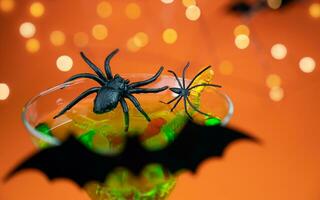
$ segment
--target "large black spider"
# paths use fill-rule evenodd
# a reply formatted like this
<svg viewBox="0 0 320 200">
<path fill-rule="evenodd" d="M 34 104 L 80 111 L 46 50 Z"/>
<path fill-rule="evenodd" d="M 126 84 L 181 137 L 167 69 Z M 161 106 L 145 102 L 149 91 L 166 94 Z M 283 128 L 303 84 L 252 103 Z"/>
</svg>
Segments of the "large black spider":
<svg viewBox="0 0 320 200">
<path fill-rule="evenodd" d="M 86 78 L 94 80 L 100 84 L 100 87 L 94 87 L 87 90 L 82 93 L 57 114 L 54 118 L 56 118 L 62 115 L 74 106 L 80 101 L 89 95 L 97 92 L 94 102 L 93 112 L 97 114 L 102 114 L 114 110 L 120 101 L 124 113 L 125 131 L 128 131 L 129 125 L 129 110 L 125 98 L 129 99 L 139 111 L 145 117 L 148 122 L 150 119 L 146 112 L 143 110 L 140 104 L 133 94 L 144 93 L 157 93 L 165 90 L 169 87 L 165 86 L 160 88 L 137 88 L 143 86 L 149 84 L 153 82 L 159 77 L 163 70 L 162 66 L 155 75 L 149 79 L 142 81 L 130 83 L 130 81 L 121 77 L 121 76 L 117 74 L 113 77 L 110 66 L 110 62 L 113 57 L 120 49 L 116 49 L 107 56 L 105 60 L 104 66 L 106 75 L 104 75 L 102 71 L 86 57 L 82 51 L 80 54 L 83 59 L 96 74 L 85 73 L 77 74 L 69 78 L 66 82 L 81 78 Z"/>
<path fill-rule="evenodd" d="M 185 67 L 184 66 L 182 77 L 182 84 L 180 81 L 178 77 L 174 71 L 170 70 L 167 71 L 171 73 L 174 75 L 174 76 L 179 85 L 179 88 L 173 87 L 169 89 L 176 94 L 177 94 L 177 96 L 171 100 L 167 102 L 161 102 L 166 104 L 170 104 L 175 101 L 177 101 L 171 109 L 171 113 L 173 111 L 181 100 L 183 97 L 184 103 L 184 108 L 187 115 L 191 120 L 193 119 L 191 115 L 189 113 L 187 109 L 187 102 L 191 107 L 191 108 L 198 112 L 199 113 L 206 116 L 210 116 L 209 114 L 205 113 L 200 110 L 192 103 L 188 97 L 189 97 L 190 93 L 191 90 L 197 87 L 205 86 L 220 87 L 222 87 L 220 85 L 210 84 L 205 83 L 192 86 L 193 82 L 203 73 L 211 67 L 212 66 L 209 66 L 200 71 L 191 81 L 188 86 L 186 86 L 185 79 L 186 70 L 187 70 L 190 65 L 189 61 Z"/>
</svg>

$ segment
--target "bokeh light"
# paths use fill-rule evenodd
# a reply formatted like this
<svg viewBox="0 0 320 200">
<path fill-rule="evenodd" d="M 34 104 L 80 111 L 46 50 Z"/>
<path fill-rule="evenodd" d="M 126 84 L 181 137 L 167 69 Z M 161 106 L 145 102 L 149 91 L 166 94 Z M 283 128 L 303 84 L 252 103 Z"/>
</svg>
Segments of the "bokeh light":
<svg viewBox="0 0 320 200">
<path fill-rule="evenodd" d="M 178 37 L 178 35 L 176 31 L 177 30 L 175 30 L 172 28 L 167 28 L 169 29 L 165 29 L 162 35 L 162 37 L 165 43 L 170 44 L 171 44 L 175 43 Z"/>
<path fill-rule="evenodd" d="M 65 42 L 65 34 L 61 31 L 56 30 L 56 31 L 51 32 L 50 37 L 50 42 L 55 46 L 62 46 Z"/>
<path fill-rule="evenodd" d="M 273 45 L 271 49 L 271 54 L 274 59 L 280 60 L 285 58 L 287 54 L 287 47 L 286 49 L 285 45 L 278 43 L 274 45 Z"/>
<path fill-rule="evenodd" d="M 125 11 L 128 18 L 131 19 L 137 19 L 139 18 L 141 14 L 141 10 L 139 5 L 135 3 L 129 3 L 126 7 Z"/>
<path fill-rule="evenodd" d="M 282 88 L 280 87 L 274 87 L 270 89 L 269 94 L 270 99 L 277 102 L 282 100 L 284 96 L 284 92 Z"/>
<path fill-rule="evenodd" d="M 143 32 L 138 32 L 133 38 L 133 42 L 134 42 L 136 46 L 141 47 L 143 47 L 147 45 L 149 41 L 149 38 L 147 34 Z"/>
<path fill-rule="evenodd" d="M 100 40 L 104 40 L 108 35 L 108 29 L 106 28 L 107 27 L 101 24 L 98 24 L 96 25 L 92 28 L 92 34 L 95 39 Z"/>
<path fill-rule="evenodd" d="M 40 17 L 44 14 L 45 10 L 45 8 L 43 4 L 39 2 L 35 2 L 31 4 L 30 9 L 30 14 L 35 17 Z"/>
<path fill-rule="evenodd" d="M 182 0 L 183 5 L 186 7 L 188 7 L 192 5 L 196 5 L 196 0 Z"/>
<path fill-rule="evenodd" d="M 232 63 L 230 61 L 226 60 L 225 60 L 221 62 L 219 66 L 219 70 L 221 74 L 226 75 L 231 75 L 233 72 L 233 68 L 234 68 Z"/>
<path fill-rule="evenodd" d="M 98 16 L 100 16 L 102 18 L 106 18 L 110 16 L 112 13 L 112 7 L 110 3 L 106 1 L 104 1 L 100 2 L 97 6 L 97 11 L 96 9 Z"/>
<path fill-rule="evenodd" d="M 309 57 L 303 57 L 299 62 L 299 66 L 301 70 L 302 71 L 306 73 L 310 73 L 313 72 L 316 67 L 316 63 L 313 58 Z"/>
<path fill-rule="evenodd" d="M 5 100 L 9 97 L 10 91 L 10 90 L 7 84 L 4 83 L 0 83 L 0 100 Z"/>
<path fill-rule="evenodd" d="M 186 8 L 185 14 L 187 18 L 188 19 L 192 21 L 194 21 L 198 20 L 201 15 L 201 11 L 199 7 L 195 5 L 190 5 L 192 6 L 187 7 L 187 10 Z"/>
<path fill-rule="evenodd" d="M 314 17 L 315 18 L 319 18 L 320 16 L 320 3 L 315 3 L 311 4 L 309 8 L 309 12 L 310 16 Z"/>
<path fill-rule="evenodd" d="M 281 81 L 282 83 L 280 76 L 276 74 L 269 74 L 266 79 L 266 83 L 267 87 L 271 88 L 276 87 L 280 87 L 281 85 Z"/>
<path fill-rule="evenodd" d="M 282 4 L 282 0 L 267 0 L 267 3 L 269 7 L 273 9 L 277 9 L 280 8 L 281 4 Z"/>
<path fill-rule="evenodd" d="M 134 37 L 132 37 L 128 39 L 127 44 L 127 49 L 131 52 L 136 52 L 141 49 L 140 48 L 140 47 L 136 45 L 136 43 L 134 41 Z"/>
<path fill-rule="evenodd" d="M 234 32 L 233 32 L 235 37 L 242 34 L 245 35 L 249 36 L 250 35 L 250 31 L 249 27 L 243 24 L 241 24 L 239 25 L 234 28 Z"/>
<path fill-rule="evenodd" d="M 27 51 L 30 53 L 34 53 L 38 52 L 40 48 L 40 44 L 39 40 L 38 40 L 34 38 L 27 40 L 26 45 L 26 47 L 25 45 Z"/>
<path fill-rule="evenodd" d="M 24 22 L 26 23 L 22 23 L 20 26 L 19 31 L 22 37 L 23 36 L 25 38 L 30 38 L 34 36 L 36 32 L 36 27 L 30 22 Z"/>
<path fill-rule="evenodd" d="M 169 4 L 173 2 L 175 0 L 162 0 L 160 1 L 166 4 Z"/>
<path fill-rule="evenodd" d="M 0 0 L 0 10 L 4 12 L 9 12 L 13 10 L 15 6 L 15 1 L 13 0 Z"/>
<path fill-rule="evenodd" d="M 75 46 L 80 47 L 84 47 L 88 44 L 89 40 L 88 34 L 84 32 L 79 32 L 75 34 L 73 38 L 73 43 L 74 41 Z"/>
<path fill-rule="evenodd" d="M 73 66 L 73 62 L 72 58 L 66 55 L 63 55 L 59 57 L 58 58 L 56 61 L 57 68 L 61 71 L 66 72 L 70 70 L 71 70 L 71 69 Z"/>
<path fill-rule="evenodd" d="M 248 36 L 243 34 L 239 34 L 241 35 L 236 36 L 235 40 L 235 44 L 237 48 L 241 49 L 245 49 L 249 46 L 250 42 L 250 40 Z"/>
</svg>

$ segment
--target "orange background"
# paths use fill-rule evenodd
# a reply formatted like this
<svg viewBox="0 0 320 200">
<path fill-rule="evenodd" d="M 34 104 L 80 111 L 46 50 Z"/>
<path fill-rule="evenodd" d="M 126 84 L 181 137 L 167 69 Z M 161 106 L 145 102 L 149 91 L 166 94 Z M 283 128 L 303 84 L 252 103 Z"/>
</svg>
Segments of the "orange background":
<svg viewBox="0 0 320 200">
<path fill-rule="evenodd" d="M 129 20 L 125 14 L 125 7 L 129 1 L 121 0 L 109 0 L 113 8 L 113 14 L 108 19 L 101 19 L 96 13 L 97 0 L 61 0 L 49 1 L 41 0 L 47 10 L 41 18 L 34 18 L 27 12 L 32 0 L 16 1 L 14 11 L 7 13 L 0 12 L 0 81 L 9 85 L 11 92 L 8 99 L 0 102 L 0 179 L 23 158 L 37 150 L 32 144 L 29 136 L 21 121 L 20 114 L 24 103 L 39 92 L 61 82 L 73 74 L 90 70 L 79 57 L 79 50 L 85 51 L 91 59 L 101 66 L 107 53 L 117 47 L 121 49 L 120 53 L 112 62 L 113 71 L 119 73 L 136 73 L 145 72 L 154 73 L 161 64 L 178 72 L 189 59 L 192 64 L 188 77 L 190 77 L 205 65 L 212 64 L 216 72 L 215 83 L 223 84 L 223 90 L 229 94 L 234 102 L 235 112 L 230 125 L 246 131 L 263 141 L 261 145 L 243 141 L 231 146 L 222 159 L 212 159 L 204 162 L 196 175 L 185 173 L 180 175 L 175 189 L 169 199 L 173 200 L 206 199 L 229 200 L 233 199 L 244 200 L 284 200 L 298 200 L 302 199 L 315 200 L 320 199 L 320 161 L 319 150 L 320 134 L 318 126 L 319 120 L 320 83 L 318 67 L 310 74 L 303 73 L 298 66 L 299 59 L 308 55 L 320 63 L 320 19 L 309 17 L 308 8 L 313 1 L 302 1 L 281 11 L 260 12 L 250 20 L 251 44 L 246 50 L 239 50 L 234 46 L 233 28 L 244 21 L 240 18 L 226 13 L 225 8 L 229 1 L 197 0 L 202 13 L 200 19 L 194 22 L 187 20 L 184 15 L 185 7 L 177 0 L 171 4 L 164 4 L 157 0 L 130 0 L 141 6 L 141 17 L 136 20 Z M 7 182 L 0 181 L 0 200 L 42 199 L 53 200 L 67 199 L 88 200 L 87 194 L 71 182 L 66 180 L 48 181 L 43 174 L 35 171 L 28 171 L 19 174 Z M 19 35 L 19 25 L 26 21 L 32 21 L 37 27 L 36 38 L 42 43 L 39 52 L 32 54 L 28 53 L 25 48 L 26 39 Z M 265 78 L 272 72 L 280 75 L 285 95 L 281 102 L 274 102 L 268 97 L 269 90 L 265 84 Z M 129 52 L 126 47 L 127 40 L 141 30 L 149 35 L 149 44 L 137 52 Z M 57 57 L 64 54 L 69 55 L 75 61 L 72 70 L 68 72 L 60 72 L 55 65 Z M 269 51 L 272 45 L 279 42 L 285 44 L 288 49 L 288 56 L 283 60 L 279 61 L 272 58 Z M 104 41 L 97 41 L 90 35 L 91 29 L 97 23 L 105 24 L 110 32 Z M 55 47 L 49 43 L 49 33 L 54 30 L 62 30 L 66 35 L 66 43 L 60 47 Z M 80 30 L 89 34 L 89 45 L 82 49 L 74 46 L 72 40 L 73 35 Z M 167 28 L 174 28 L 178 34 L 178 40 L 172 45 L 165 44 L 162 40 L 162 31 Z M 218 66 L 224 60 L 230 60 L 234 66 L 234 72 L 228 76 L 219 73 Z"/>
</svg>

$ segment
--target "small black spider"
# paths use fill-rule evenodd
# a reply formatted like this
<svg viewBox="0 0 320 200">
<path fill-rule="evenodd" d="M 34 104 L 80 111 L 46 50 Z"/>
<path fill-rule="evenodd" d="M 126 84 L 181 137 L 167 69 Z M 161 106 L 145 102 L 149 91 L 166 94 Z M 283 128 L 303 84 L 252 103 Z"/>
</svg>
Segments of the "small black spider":
<svg viewBox="0 0 320 200">
<path fill-rule="evenodd" d="M 189 61 L 185 67 L 184 66 L 182 77 L 182 84 L 180 81 L 178 77 L 174 71 L 168 70 L 168 72 L 172 73 L 174 76 L 179 85 L 179 88 L 174 87 L 169 89 L 173 92 L 177 94 L 177 96 L 171 100 L 167 102 L 161 102 L 166 104 L 170 104 L 175 101 L 177 101 L 171 109 L 171 113 L 174 110 L 182 98 L 183 98 L 184 102 L 184 108 L 186 113 L 191 120 L 193 119 L 191 115 L 189 113 L 187 109 L 187 103 L 197 112 L 206 116 L 210 116 L 210 115 L 201 111 L 194 105 L 192 103 L 188 97 L 189 97 L 190 93 L 191 90 L 197 87 L 204 86 L 221 87 L 220 85 L 210 84 L 205 83 L 192 86 L 193 82 L 203 73 L 211 67 L 212 66 L 209 66 L 205 68 L 196 75 L 191 81 L 187 87 L 186 88 L 185 81 L 185 77 L 186 71 L 190 65 Z"/>
<path fill-rule="evenodd" d="M 80 101 L 89 95 L 97 92 L 94 102 L 93 112 L 97 114 L 102 114 L 114 110 L 120 101 L 124 113 L 125 131 L 128 131 L 129 125 L 129 110 L 125 98 L 128 98 L 145 118 L 147 121 L 151 121 L 149 117 L 143 109 L 138 101 L 132 94 L 147 93 L 158 93 L 169 88 L 166 86 L 159 88 L 137 88 L 143 86 L 149 84 L 153 82 L 159 77 L 163 70 L 162 66 L 155 75 L 149 79 L 142 81 L 130 83 L 130 81 L 121 77 L 121 76 L 117 74 L 113 77 L 110 66 L 110 62 L 113 57 L 119 50 L 118 48 L 112 52 L 106 57 L 104 65 L 106 77 L 100 69 L 87 58 L 82 51 L 80 54 L 82 58 L 97 75 L 86 73 L 77 74 L 68 79 L 66 82 L 74 80 L 80 78 L 86 78 L 94 80 L 100 84 L 100 87 L 94 87 L 87 90 L 82 93 L 76 98 L 57 114 L 54 118 L 56 118 L 62 115 L 74 106 Z"/>
</svg>

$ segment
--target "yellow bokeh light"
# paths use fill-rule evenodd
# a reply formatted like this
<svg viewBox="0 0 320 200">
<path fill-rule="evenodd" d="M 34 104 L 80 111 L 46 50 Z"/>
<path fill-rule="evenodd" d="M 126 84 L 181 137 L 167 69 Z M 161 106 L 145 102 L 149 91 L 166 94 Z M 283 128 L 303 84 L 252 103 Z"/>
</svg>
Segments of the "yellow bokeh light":
<svg viewBox="0 0 320 200">
<path fill-rule="evenodd" d="M 0 83 L 0 100 L 5 100 L 9 97 L 10 91 L 10 90 L 7 84 L 4 83 Z"/>
<path fill-rule="evenodd" d="M 0 10 L 4 12 L 9 12 L 13 10 L 15 6 L 15 1 L 13 0 L 0 0 Z"/>
<path fill-rule="evenodd" d="M 36 17 L 40 17 L 44 14 L 45 10 L 45 8 L 43 4 L 39 2 L 34 2 L 30 7 L 30 12 L 32 16 Z"/>
<path fill-rule="evenodd" d="M 221 74 L 226 75 L 231 75 L 233 72 L 233 65 L 230 61 L 226 60 L 224 61 L 222 61 L 219 66 L 219 70 Z"/>
<path fill-rule="evenodd" d="M 63 55 L 59 57 L 58 58 L 56 61 L 57 68 L 61 71 L 65 72 L 71 70 L 71 69 L 73 66 L 73 62 L 72 58 L 66 55 Z"/>
<path fill-rule="evenodd" d="M 129 38 L 129 40 L 127 42 L 127 49 L 132 52 L 136 52 L 141 48 L 135 44 L 134 39 L 135 38 Z"/>
<path fill-rule="evenodd" d="M 248 28 L 249 27 L 243 24 L 239 24 L 241 25 L 236 26 L 234 30 L 234 35 L 235 37 L 242 34 L 245 35 L 249 36 L 250 34 L 250 29 Z"/>
<path fill-rule="evenodd" d="M 175 43 L 178 37 L 178 36 L 177 32 L 173 29 L 171 28 L 166 29 L 163 33 L 162 36 L 162 37 L 165 43 L 170 44 L 171 44 Z"/>
<path fill-rule="evenodd" d="M 73 38 L 73 40 L 74 44 L 78 47 L 84 47 L 88 44 L 89 40 L 89 38 L 87 34 L 83 32 L 79 32 L 75 34 Z"/>
<path fill-rule="evenodd" d="M 316 63 L 313 58 L 309 57 L 304 57 L 300 60 L 299 65 L 299 66 L 301 70 L 302 71 L 306 73 L 310 73 L 313 72 L 316 67 Z"/>
<path fill-rule="evenodd" d="M 35 25 L 29 22 L 24 22 L 26 23 L 22 23 L 19 28 L 19 31 L 22 37 L 23 36 L 25 38 L 30 38 L 34 36 L 36 32 L 36 27 L 34 26 Z"/>
<path fill-rule="evenodd" d="M 278 60 L 284 59 L 286 57 L 287 53 L 287 48 L 282 44 L 278 43 L 278 44 L 273 45 L 271 49 L 271 53 L 272 57 Z"/>
<path fill-rule="evenodd" d="M 236 36 L 235 40 L 235 44 L 237 48 L 241 49 L 245 49 L 249 46 L 250 42 L 250 40 L 248 36 L 243 34 L 239 34 L 241 35 Z"/>
<path fill-rule="evenodd" d="M 279 75 L 275 74 L 271 74 L 267 76 L 266 81 L 266 85 L 270 88 L 276 87 L 280 87 L 281 85 L 281 79 Z"/>
<path fill-rule="evenodd" d="M 195 5 L 190 5 L 192 6 L 187 7 L 187 10 L 186 8 L 185 14 L 187 18 L 188 19 L 192 21 L 194 21 L 198 20 L 201 15 L 201 11 L 199 7 Z"/>
<path fill-rule="evenodd" d="M 320 3 L 315 3 L 311 4 L 309 8 L 309 12 L 310 16 L 314 17 L 315 18 L 319 18 L 320 16 Z"/>
<path fill-rule="evenodd" d="M 27 40 L 26 45 L 26 50 L 31 53 L 35 53 L 38 52 L 40 48 L 40 44 L 39 40 L 38 40 L 34 38 Z"/>
<path fill-rule="evenodd" d="M 186 7 L 188 7 L 192 5 L 196 5 L 196 0 L 182 0 L 183 5 Z"/>
<path fill-rule="evenodd" d="M 282 100 L 284 96 L 284 92 L 282 88 L 280 87 L 274 87 L 270 89 L 269 94 L 270 99 L 277 102 Z"/>
<path fill-rule="evenodd" d="M 104 1 L 100 2 L 97 6 L 97 13 L 101 18 L 105 18 L 109 17 L 112 13 L 112 7 L 110 3 L 106 1 Z"/>
<path fill-rule="evenodd" d="M 101 24 L 98 24 L 96 25 L 92 28 L 92 34 L 95 39 L 100 40 L 104 40 L 108 35 L 108 29 L 106 28 L 107 27 Z"/>
<path fill-rule="evenodd" d="M 62 46 L 65 42 L 65 34 L 61 31 L 60 31 L 56 30 L 58 31 L 53 31 L 50 35 L 50 42 L 55 46 Z"/>
<path fill-rule="evenodd" d="M 273 9 L 277 9 L 280 8 L 281 4 L 282 4 L 282 0 L 267 0 L 267 3 L 269 7 Z"/>
<path fill-rule="evenodd" d="M 125 10 L 126 14 L 129 19 L 137 19 L 139 18 L 141 14 L 141 10 L 139 5 L 135 3 L 130 3 L 126 6 Z"/>
<path fill-rule="evenodd" d="M 166 4 L 169 4 L 173 2 L 175 0 L 162 0 L 160 1 Z"/>
<path fill-rule="evenodd" d="M 133 42 L 134 42 L 136 46 L 141 47 L 143 47 L 147 45 L 149 41 L 149 38 L 147 34 L 143 32 L 138 32 L 133 38 Z"/>
</svg>

